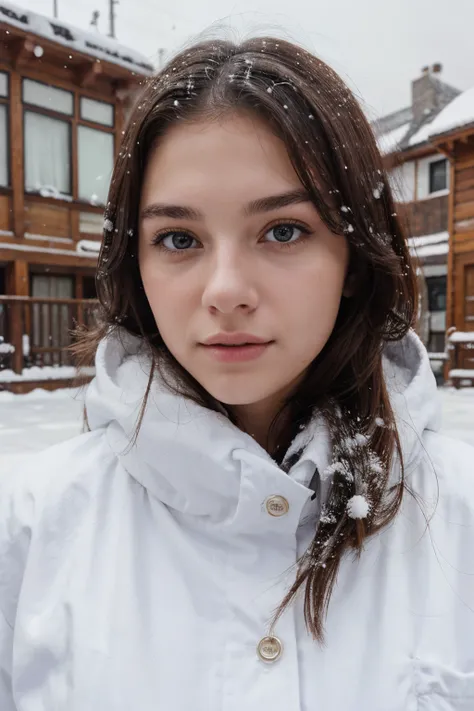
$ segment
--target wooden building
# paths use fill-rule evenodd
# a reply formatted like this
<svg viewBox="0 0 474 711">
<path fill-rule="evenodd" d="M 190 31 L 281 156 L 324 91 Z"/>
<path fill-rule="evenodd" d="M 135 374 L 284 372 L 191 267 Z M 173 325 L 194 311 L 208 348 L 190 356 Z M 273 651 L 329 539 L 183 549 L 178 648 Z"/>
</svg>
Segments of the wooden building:
<svg viewBox="0 0 474 711">
<path fill-rule="evenodd" d="M 442 380 L 445 356 L 446 310 L 448 272 L 449 232 L 449 208 L 451 191 L 449 159 L 430 141 L 431 126 L 438 116 L 452 104 L 460 92 L 441 79 L 442 65 L 436 64 L 431 67 L 424 67 L 420 76 L 411 83 L 411 105 L 379 119 L 373 125 L 390 176 L 395 196 L 399 204 L 397 209 L 408 229 L 411 252 L 416 258 L 425 278 L 427 289 L 427 326 L 426 343 L 435 373 Z"/>
<path fill-rule="evenodd" d="M 142 80 L 153 71 L 152 65 L 140 55 L 97 33 L 84 32 L 55 19 L 50 19 L 0 0 L 0 369 L 0 388 L 7 380 L 6 369 L 20 375 L 25 366 L 59 366 L 67 364 L 58 350 L 67 344 L 72 320 L 84 312 L 81 302 L 95 297 L 94 274 L 102 231 L 104 209 L 112 168 L 123 130 L 127 109 Z"/>
<path fill-rule="evenodd" d="M 457 373 L 456 380 L 464 378 L 474 384 L 474 87 L 459 96 L 433 122 L 430 133 L 430 140 L 440 153 L 446 156 L 450 162 L 450 178 L 451 188 L 448 219 L 449 231 L 449 258 L 447 298 L 447 325 L 458 332 L 454 340 L 459 351 L 456 366 Z"/>
<path fill-rule="evenodd" d="M 433 73 L 438 75 L 440 68 L 438 64 L 423 74 L 424 87 L 421 96 L 427 96 L 432 101 L 437 87 L 441 97 L 437 106 L 427 110 L 425 120 L 420 114 L 421 124 L 414 130 L 410 123 L 384 131 L 379 129 L 380 144 L 391 169 L 395 187 L 412 236 L 410 241 L 414 252 L 422 266 L 428 285 L 432 326 L 428 348 L 437 351 L 446 351 L 446 332 L 457 331 L 451 338 L 451 354 L 455 350 L 454 362 L 445 369 L 445 375 L 456 383 L 463 380 L 474 384 L 474 88 L 462 93 L 446 88 Z"/>
</svg>

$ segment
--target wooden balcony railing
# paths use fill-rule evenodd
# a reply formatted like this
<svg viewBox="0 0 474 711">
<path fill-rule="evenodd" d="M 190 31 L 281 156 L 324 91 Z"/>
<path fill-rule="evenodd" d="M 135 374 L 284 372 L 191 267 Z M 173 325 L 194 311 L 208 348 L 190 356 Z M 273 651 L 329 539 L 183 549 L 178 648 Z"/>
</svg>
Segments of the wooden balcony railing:
<svg viewBox="0 0 474 711">
<path fill-rule="evenodd" d="M 452 327 L 447 333 L 448 341 L 448 351 L 450 356 L 449 369 L 449 378 L 454 386 L 458 388 L 463 384 L 469 384 L 474 387 L 474 332 L 461 332 Z"/>
<path fill-rule="evenodd" d="M 73 330 L 79 325 L 92 325 L 96 316 L 98 303 L 96 300 L 65 299 L 10 296 L 0 296 L 0 369 L 8 368 L 17 373 L 22 373 L 23 369 L 33 366 L 74 366 L 72 355 L 68 348 L 73 342 Z"/>
</svg>

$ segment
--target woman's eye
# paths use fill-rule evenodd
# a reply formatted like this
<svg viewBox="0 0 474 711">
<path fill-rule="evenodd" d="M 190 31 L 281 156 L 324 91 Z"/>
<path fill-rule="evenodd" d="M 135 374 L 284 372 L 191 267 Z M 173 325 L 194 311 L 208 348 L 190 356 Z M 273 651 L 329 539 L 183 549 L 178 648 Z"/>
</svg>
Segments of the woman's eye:
<svg viewBox="0 0 474 711">
<path fill-rule="evenodd" d="M 158 243 L 162 247 L 170 251 L 182 251 L 187 250 L 196 246 L 197 240 L 190 235 L 184 232 L 170 232 L 160 236 L 159 234 L 154 243 Z"/>
<path fill-rule="evenodd" d="M 266 241 L 282 243 L 289 243 L 297 241 L 300 238 L 304 231 L 302 228 L 292 224 L 281 224 L 273 227 L 267 231 L 265 235 Z"/>
</svg>

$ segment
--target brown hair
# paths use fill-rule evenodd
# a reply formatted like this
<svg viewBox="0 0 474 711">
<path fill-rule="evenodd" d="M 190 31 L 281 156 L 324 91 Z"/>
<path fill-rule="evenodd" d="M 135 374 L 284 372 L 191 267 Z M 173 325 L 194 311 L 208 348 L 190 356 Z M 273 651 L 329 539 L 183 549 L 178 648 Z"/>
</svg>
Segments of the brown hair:
<svg viewBox="0 0 474 711">
<path fill-rule="evenodd" d="M 299 563 L 296 580 L 275 616 L 275 621 L 304 585 L 306 623 L 313 636 L 322 641 L 324 618 L 341 558 L 349 548 L 361 553 L 365 538 L 388 524 L 396 516 L 403 494 L 403 466 L 400 443 L 382 371 L 382 352 L 385 341 L 400 340 L 413 324 L 417 309 L 416 277 L 373 133 L 355 98 L 337 74 L 321 60 L 289 42 L 268 37 L 251 39 L 239 45 L 224 41 L 202 42 L 182 52 L 157 76 L 149 80 L 130 118 L 112 178 L 97 279 L 102 318 L 99 327 L 84 334 L 77 350 L 82 357 L 92 357 L 99 341 L 111 329 L 122 328 L 140 337 L 151 353 L 150 383 L 164 362 L 171 366 L 182 393 L 209 408 L 218 409 L 219 405 L 173 358 L 161 339 L 143 288 L 138 265 L 138 214 L 143 176 L 150 152 L 170 126 L 178 122 L 220 118 L 224 111 L 253 110 L 284 141 L 295 170 L 327 226 L 336 234 L 345 234 L 350 246 L 350 273 L 353 280 L 353 296 L 343 297 L 335 326 L 328 341 L 272 425 L 273 456 L 283 467 L 285 454 L 302 424 L 307 423 L 315 409 L 325 414 L 333 437 L 332 487 L 312 544 Z M 363 494 L 371 506 L 365 519 L 353 519 L 347 513 L 347 501 L 356 494 Z M 401 484 L 389 487 L 389 473 L 395 452 L 400 456 Z"/>
</svg>

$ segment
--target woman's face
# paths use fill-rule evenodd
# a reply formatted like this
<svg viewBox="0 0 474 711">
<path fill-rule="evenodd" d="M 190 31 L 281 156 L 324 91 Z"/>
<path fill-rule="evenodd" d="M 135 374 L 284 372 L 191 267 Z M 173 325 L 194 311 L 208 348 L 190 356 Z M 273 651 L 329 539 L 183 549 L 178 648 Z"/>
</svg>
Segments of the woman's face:
<svg viewBox="0 0 474 711">
<path fill-rule="evenodd" d="M 151 154 L 143 183 L 140 217 L 139 262 L 144 288 L 163 341 L 179 363 L 216 399 L 227 405 L 253 405 L 274 398 L 282 398 L 290 391 L 327 342 L 335 324 L 348 265 L 348 248 L 345 238 L 330 232 L 307 197 L 288 157 L 285 145 L 258 118 L 238 113 L 219 122 L 185 123 L 172 127 Z"/>
</svg>

